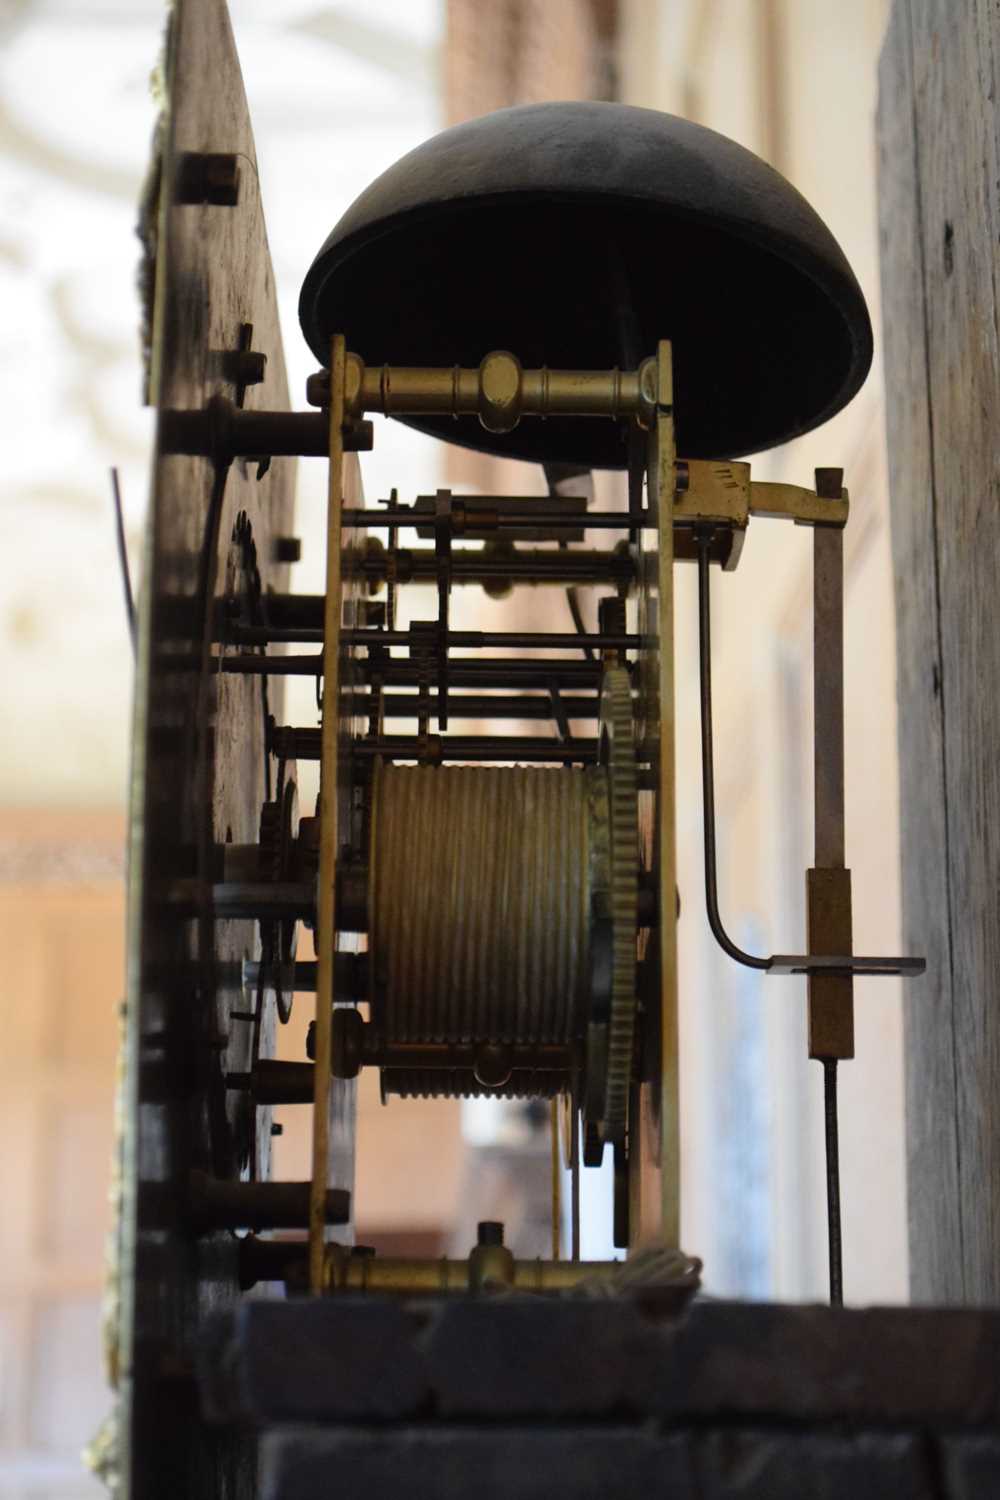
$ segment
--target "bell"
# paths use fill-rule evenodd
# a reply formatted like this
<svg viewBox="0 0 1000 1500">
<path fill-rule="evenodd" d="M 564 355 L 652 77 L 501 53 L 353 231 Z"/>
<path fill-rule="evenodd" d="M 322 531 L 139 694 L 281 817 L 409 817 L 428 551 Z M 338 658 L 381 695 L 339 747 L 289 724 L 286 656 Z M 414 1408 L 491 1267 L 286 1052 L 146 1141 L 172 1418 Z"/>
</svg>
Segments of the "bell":
<svg viewBox="0 0 1000 1500">
<path fill-rule="evenodd" d="M 665 337 L 674 344 L 677 449 L 687 458 L 732 458 L 778 445 L 823 423 L 854 397 L 873 357 L 871 325 L 862 292 L 836 240 L 800 194 L 778 173 L 746 149 L 705 127 L 654 111 L 613 103 L 571 102 L 512 107 L 449 129 L 410 152 L 375 180 L 337 224 L 306 274 L 299 314 L 307 341 L 322 365 L 328 365 L 331 335 L 339 332 L 367 364 L 474 366 L 492 349 L 510 349 L 526 367 L 569 369 L 635 368 Z M 628 461 L 625 426 L 605 418 L 525 422 L 507 433 L 488 432 L 474 416 L 405 419 L 440 438 L 494 454 L 594 468 L 624 468 Z"/>
</svg>

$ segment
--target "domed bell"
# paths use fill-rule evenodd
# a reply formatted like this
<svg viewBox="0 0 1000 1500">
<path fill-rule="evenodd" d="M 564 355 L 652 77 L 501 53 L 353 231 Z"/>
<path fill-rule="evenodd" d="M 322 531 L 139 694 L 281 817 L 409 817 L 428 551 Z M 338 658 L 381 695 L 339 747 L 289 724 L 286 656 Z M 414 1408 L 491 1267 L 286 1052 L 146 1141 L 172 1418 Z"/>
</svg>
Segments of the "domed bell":
<svg viewBox="0 0 1000 1500">
<path fill-rule="evenodd" d="M 568 369 L 634 368 L 663 337 L 673 340 L 678 451 L 686 457 L 737 457 L 776 445 L 820 425 L 850 400 L 868 373 L 872 351 L 871 326 L 861 290 L 839 246 L 819 217 L 787 181 L 752 153 L 709 129 L 666 114 L 619 104 L 571 102 L 512 107 L 444 131 L 406 155 L 361 194 L 330 235 L 305 278 L 299 313 L 308 344 L 324 366 L 335 331 L 369 364 L 473 367 L 492 349 L 511 350 L 525 367 Z M 408 419 L 413 426 L 486 453 L 617 469 L 627 464 L 625 427 L 606 418 L 530 420 L 507 432 L 489 432 L 473 417 Z"/>
</svg>

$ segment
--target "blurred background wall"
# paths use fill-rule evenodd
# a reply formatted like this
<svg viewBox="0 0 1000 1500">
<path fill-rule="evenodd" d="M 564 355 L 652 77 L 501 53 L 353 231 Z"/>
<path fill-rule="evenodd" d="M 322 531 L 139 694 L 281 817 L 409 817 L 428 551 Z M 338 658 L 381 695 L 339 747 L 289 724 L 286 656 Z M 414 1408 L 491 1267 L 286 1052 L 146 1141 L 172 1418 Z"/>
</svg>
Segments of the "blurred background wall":
<svg viewBox="0 0 1000 1500">
<path fill-rule="evenodd" d="M 105 1409 L 98 1336 L 119 999 L 123 981 L 123 831 L 132 666 L 115 550 L 108 468 L 120 468 L 133 573 L 144 519 L 151 421 L 140 405 L 134 223 L 155 112 L 155 71 L 165 11 L 159 0 L 0 0 L 0 395 L 5 413 L 4 564 L 0 570 L 0 663 L 7 727 L 0 739 L 0 910 L 5 952 L 0 1094 L 4 1215 L 0 1216 L 0 1498 L 89 1495 L 76 1455 Z M 294 401 L 312 364 L 298 333 L 296 303 L 303 272 L 337 216 L 375 174 L 441 125 L 508 103 L 549 98 L 615 98 L 681 113 L 732 135 L 786 173 L 830 224 L 860 277 L 878 325 L 872 122 L 883 0 L 398 0 L 230 0 L 254 123 Z M 685 1248 L 704 1256 L 710 1291 L 760 1297 L 819 1298 L 825 1287 L 820 1074 L 806 1062 L 803 984 L 736 971 L 713 948 L 702 909 L 693 578 L 681 573 L 677 607 Z M 811 861 L 811 551 L 807 532 L 755 521 L 739 568 L 714 587 L 718 786 L 723 907 L 737 940 L 765 951 L 793 949 L 804 933 L 803 868 Z M 858 950 L 895 951 L 899 940 L 893 636 L 880 378 L 877 368 L 853 406 L 818 434 L 754 461 L 755 476 L 810 483 L 814 464 L 843 464 L 853 503 L 847 546 L 848 832 Z M 360 1090 L 358 1237 L 426 1250 L 464 1241 L 480 1194 L 499 1206 L 524 1246 L 533 1243 L 546 1149 L 529 1118 L 447 1104 L 381 1107 L 374 1079 Z M 841 1071 L 846 1287 L 850 1301 L 897 1300 L 907 1296 L 900 998 L 895 982 L 858 982 L 858 1060 Z M 368 497 L 453 486 L 544 493 L 541 472 L 445 454 L 429 441 L 386 423 L 363 467 Z M 322 574 L 323 465 L 300 464 L 297 590 L 318 590 Z M 304 1121 L 287 1110 L 277 1169 L 289 1177 L 301 1171 Z M 290 723 L 315 720 L 309 685 L 287 703 Z M 301 1057 L 304 1005 L 281 1037 L 286 1055 Z M 547 625 L 560 604 L 538 594 L 529 628 Z M 604 1221 L 593 1211 L 591 1251 L 601 1253 Z"/>
</svg>

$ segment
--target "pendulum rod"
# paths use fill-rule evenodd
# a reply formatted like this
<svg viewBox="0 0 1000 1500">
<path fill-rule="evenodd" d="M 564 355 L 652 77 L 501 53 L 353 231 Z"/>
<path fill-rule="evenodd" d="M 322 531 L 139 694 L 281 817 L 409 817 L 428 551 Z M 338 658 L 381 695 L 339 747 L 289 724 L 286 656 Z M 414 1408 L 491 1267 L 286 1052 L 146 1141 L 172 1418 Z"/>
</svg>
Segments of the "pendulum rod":
<svg viewBox="0 0 1000 1500">
<path fill-rule="evenodd" d="M 845 866 L 844 689 L 843 590 L 843 528 L 817 525 L 813 533 L 814 579 L 814 781 L 815 867 L 807 872 L 808 947 L 811 954 L 852 954 L 851 872 Z M 850 972 L 808 975 L 808 1055 L 823 1065 L 830 1301 L 835 1306 L 843 1303 L 843 1282 L 837 1105 L 838 1061 L 854 1057 L 853 977 Z M 818 470 L 816 475 L 818 495 L 840 494 L 841 472 Z"/>
<path fill-rule="evenodd" d="M 830 1303 L 835 1307 L 843 1304 L 843 1278 L 840 1189 L 838 1109 L 837 1086 L 837 1058 L 821 1058 L 824 1072 L 824 1107 L 829 1271 Z"/>
<path fill-rule="evenodd" d="M 561 1104 L 560 1096 L 556 1096 L 550 1102 L 551 1214 L 551 1248 L 552 1258 L 555 1262 L 560 1259 L 561 1245 L 561 1227 L 562 1205 L 560 1147 L 559 1142 L 559 1115 Z"/>
<path fill-rule="evenodd" d="M 843 560 L 841 528 L 817 526 L 814 530 L 815 857 L 815 867 L 807 872 L 808 954 L 801 959 L 833 954 L 852 961 L 850 872 L 844 868 L 843 617 Z M 835 1306 L 843 1302 L 839 1156 L 837 1112 L 837 1062 L 854 1056 L 853 1011 L 853 979 L 850 970 L 820 972 L 808 971 L 809 1056 L 823 1064 L 830 1301 Z M 711 532 L 705 529 L 696 533 L 699 588 L 699 636 L 706 908 L 710 927 L 721 948 L 740 964 L 763 971 L 775 968 L 777 962 L 747 953 L 732 942 L 721 921 L 718 900 L 713 751 L 709 567 Z"/>
<path fill-rule="evenodd" d="M 581 1163 L 579 1078 L 578 1069 L 573 1067 L 570 1097 L 571 1123 L 570 1138 L 571 1204 L 571 1259 L 575 1262 L 580 1260 L 581 1250 L 580 1223 L 580 1177 Z"/>
</svg>

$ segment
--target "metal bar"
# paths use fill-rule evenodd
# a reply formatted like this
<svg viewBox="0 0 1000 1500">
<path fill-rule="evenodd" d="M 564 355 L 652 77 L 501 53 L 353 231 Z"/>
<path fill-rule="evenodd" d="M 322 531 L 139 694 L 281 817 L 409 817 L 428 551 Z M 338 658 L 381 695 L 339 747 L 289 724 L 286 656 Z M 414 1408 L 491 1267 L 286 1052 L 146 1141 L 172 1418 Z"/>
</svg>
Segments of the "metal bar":
<svg viewBox="0 0 1000 1500">
<path fill-rule="evenodd" d="M 559 1142 L 559 1120 L 560 1098 L 557 1096 L 550 1101 L 550 1162 L 551 1184 L 551 1249 L 553 1261 L 559 1261 L 561 1252 L 561 1218 L 562 1208 L 560 1151 Z"/>
<path fill-rule="evenodd" d="M 588 660 L 596 660 L 596 654 L 592 645 L 589 640 L 580 605 L 577 591 L 575 587 L 568 587 L 565 592 L 567 604 L 576 633 L 584 643 L 582 648 L 585 656 Z"/>
<path fill-rule="evenodd" d="M 110 471 L 115 522 L 116 543 L 123 589 L 127 621 L 134 659 L 138 648 L 138 633 L 137 616 L 133 593 L 124 523 L 123 508 L 118 467 L 113 466 Z"/>
<path fill-rule="evenodd" d="M 164 452 L 207 456 L 218 462 L 227 462 L 236 457 L 327 456 L 329 451 L 328 420 L 325 412 L 279 412 L 237 407 L 225 398 L 216 395 L 205 407 L 191 410 L 162 409 L 159 416 L 161 444 Z M 341 434 L 342 451 L 368 451 L 372 446 L 372 423 L 358 421 Z"/>
<path fill-rule="evenodd" d="M 552 683 L 549 698 L 551 706 L 551 713 L 556 723 L 559 734 L 562 741 L 569 743 L 573 737 L 565 702 L 561 696 L 557 683 Z M 595 714 L 599 716 L 599 701 L 595 698 Z"/>
<path fill-rule="evenodd" d="M 579 521 L 586 512 L 588 503 L 585 496 L 563 497 L 550 495 L 543 500 L 521 496 L 451 496 L 451 491 L 444 491 L 454 502 L 454 531 L 467 540 L 488 540 L 493 532 L 495 516 L 521 512 L 527 508 L 544 508 L 547 512 L 577 518 L 577 526 L 563 533 L 563 541 L 583 541 L 583 531 Z M 550 540 L 544 528 L 525 525 L 506 532 L 506 539 L 512 542 L 533 542 Z M 416 513 L 433 516 L 437 496 L 418 496 L 412 506 Z M 433 534 L 433 523 L 416 526 L 418 539 L 429 539 Z M 477 526 L 476 517 L 483 517 L 484 525 Z"/>
<path fill-rule="evenodd" d="M 311 1211 L 310 1184 L 305 1182 L 248 1182 L 213 1178 L 200 1171 L 192 1171 L 189 1178 L 186 1217 L 192 1228 L 201 1233 L 222 1229 L 302 1228 Z M 320 1205 L 325 1223 L 342 1224 L 350 1217 L 350 1194 L 343 1190 L 325 1190 Z"/>
<path fill-rule="evenodd" d="M 824 1058 L 824 1103 L 828 1234 L 830 1305 L 839 1306 L 843 1304 L 842 1229 L 841 1224 L 838 1115 L 837 1104 L 837 1058 Z"/>
<path fill-rule="evenodd" d="M 452 540 L 450 523 L 451 511 L 451 492 L 437 494 L 435 501 L 435 556 L 437 564 L 437 621 L 435 661 L 437 681 L 437 714 L 439 731 L 445 731 L 448 727 L 450 609 Z"/>
<path fill-rule="evenodd" d="M 925 972 L 926 959 L 897 956 L 872 956 L 849 954 L 810 954 L 801 955 L 773 955 L 767 962 L 768 973 L 779 975 L 807 975 L 850 974 L 861 977 L 916 977 Z"/>
<path fill-rule="evenodd" d="M 657 346 L 656 419 L 652 434 L 649 473 L 653 492 L 649 497 L 650 513 L 664 522 L 658 526 L 658 688 L 660 723 L 658 742 L 657 845 L 659 902 L 660 1000 L 660 1235 L 668 1246 L 680 1245 L 680 1145 L 677 926 L 674 608 L 674 539 L 672 517 L 676 488 L 676 452 L 673 411 L 672 348 L 664 339 Z"/>
<path fill-rule="evenodd" d="M 546 509 L 544 501 L 539 501 L 536 507 L 507 510 L 489 517 L 489 530 L 528 527 L 550 531 L 607 529 L 625 531 L 637 523 L 624 511 L 588 511 L 584 514 L 568 514 Z M 404 506 L 375 509 L 345 508 L 343 520 L 345 526 L 369 530 L 390 528 L 413 529 L 427 524 L 427 514 Z M 655 515 L 646 511 L 638 523 L 650 529 L 658 527 Z M 482 513 L 476 513 L 472 523 L 477 531 L 487 530 L 486 519 Z"/>
<path fill-rule="evenodd" d="M 325 1265 L 325 1205 L 330 1157 L 330 1111 L 332 1010 L 328 1000 L 333 991 L 335 967 L 335 897 L 336 877 L 339 725 L 339 683 L 343 485 L 343 433 L 346 348 L 342 334 L 332 339 L 330 375 L 329 454 L 323 667 L 323 697 L 320 793 L 320 852 L 317 898 L 317 991 L 314 1032 L 317 1061 L 314 1074 L 311 1188 L 309 1223 L 309 1284 L 314 1296 L 323 1292 Z"/>
<path fill-rule="evenodd" d="M 249 919 L 262 921 L 290 919 L 310 920 L 314 912 L 315 889 L 311 882 L 228 881 L 214 884 L 209 888 L 212 915 L 217 920 Z M 193 906 L 195 900 L 194 882 L 179 880 L 172 884 L 172 905 L 185 906 L 185 886 Z"/>
<path fill-rule="evenodd" d="M 814 766 L 815 867 L 845 869 L 844 714 L 843 607 L 843 530 L 836 527 L 816 527 L 813 534 L 814 570 Z"/>
<path fill-rule="evenodd" d="M 633 416 L 645 422 L 653 413 L 649 378 L 652 359 L 634 369 L 578 370 L 523 368 L 513 354 L 492 350 L 476 368 L 440 367 L 368 366 L 353 352 L 348 356 L 346 410 L 354 418 L 374 411 L 386 416 L 428 414 L 477 415 L 489 431 L 508 432 L 524 416 L 597 416 L 619 421 Z M 322 396 L 322 374 L 310 386 L 310 398 Z"/>
<path fill-rule="evenodd" d="M 814 661 L 814 785 L 815 867 L 807 873 L 808 943 L 810 953 L 851 952 L 852 945 L 851 877 L 845 866 L 844 688 L 843 635 L 843 530 L 817 525 L 813 535 L 814 581 L 813 591 Z M 823 1067 L 830 1304 L 843 1304 L 843 1282 L 837 1103 L 837 1059 L 854 1057 L 853 978 L 851 972 L 812 974 L 808 978 L 808 1026 L 809 1056 L 820 1060 Z M 817 494 L 831 498 L 842 489 L 842 475 L 834 471 L 817 471 Z"/>
<path fill-rule="evenodd" d="M 453 1294 L 466 1296 L 477 1288 L 473 1259 L 456 1260 L 383 1257 L 379 1255 L 353 1256 L 343 1247 L 332 1243 L 328 1248 L 327 1294 L 367 1294 L 409 1298 L 427 1295 L 436 1297 Z M 506 1284 L 514 1291 L 533 1293 L 569 1291 L 581 1281 L 613 1276 L 620 1263 L 616 1261 L 576 1261 L 515 1260 L 511 1256 Z"/>
<path fill-rule="evenodd" d="M 314 887 L 310 884 L 290 882 L 234 881 L 206 884 L 196 877 L 179 877 L 166 883 L 159 894 L 160 900 L 177 916 L 192 916 L 207 910 L 215 920 L 258 920 L 311 919 L 314 907 Z"/>
<path fill-rule="evenodd" d="M 849 497 L 842 488 L 831 494 L 816 493 L 805 488 L 783 483 L 753 481 L 750 485 L 749 510 L 751 515 L 774 518 L 789 518 L 799 524 L 829 527 L 846 525 L 849 513 Z"/>
<path fill-rule="evenodd" d="M 447 649 L 588 650 L 635 650 L 643 643 L 641 637 L 633 634 L 473 631 L 447 631 Z M 268 625 L 233 627 L 227 634 L 227 639 L 238 645 L 266 645 L 270 643 L 320 643 L 323 639 L 323 630 L 307 626 L 281 627 Z M 418 645 L 418 638 L 408 630 L 341 629 L 340 640 L 347 648 L 366 648 L 371 645 L 408 648 Z"/>
<path fill-rule="evenodd" d="M 328 452 L 328 434 L 325 412 L 272 412 L 243 408 L 234 410 L 230 415 L 232 449 L 235 454 L 276 456 L 293 455 L 324 457 Z"/>
<path fill-rule="evenodd" d="M 517 659 L 509 658 L 457 658 L 452 663 L 452 682 L 457 687 L 504 690 L 511 689 L 550 691 L 554 682 L 560 689 L 578 690 L 599 687 L 602 667 L 599 662 L 589 662 L 574 658 L 549 658 Z M 418 686 L 420 674 L 416 665 L 404 658 L 391 658 L 378 672 L 387 687 Z M 365 659 L 354 663 L 353 669 L 360 680 L 368 680 L 372 670 Z"/>
<path fill-rule="evenodd" d="M 597 759 L 598 743 L 596 738 L 577 739 L 567 742 L 548 737 L 482 736 L 431 736 L 429 741 L 417 735 L 384 735 L 379 737 L 352 741 L 350 754 L 362 758 L 382 755 L 402 759 L 428 758 L 434 761 L 501 761 L 517 760 L 568 763 Z M 319 731 L 309 728 L 283 732 L 294 737 L 280 740 L 282 747 L 299 760 L 315 760 L 320 757 Z"/>
<path fill-rule="evenodd" d="M 720 947 L 734 960 L 748 967 L 760 970 L 768 970 L 769 960 L 746 953 L 730 939 L 721 921 L 718 898 L 715 804 L 711 658 L 710 558 L 711 532 L 707 529 L 697 533 L 698 573 L 700 690 L 705 894 L 707 914 L 710 928 Z"/>
<path fill-rule="evenodd" d="M 600 705 L 598 695 L 563 697 L 556 688 L 557 702 L 553 702 L 553 694 L 529 696 L 450 695 L 451 716 L 457 720 L 511 720 L 554 721 L 561 726 L 563 721 L 595 719 L 599 717 Z M 433 698 L 397 693 L 384 695 L 380 701 L 384 719 L 416 719 L 422 711 L 427 712 L 433 708 Z M 369 694 L 358 691 L 344 694 L 345 712 L 364 718 L 369 714 Z M 289 735 L 308 734 L 310 730 L 282 729 L 275 732 Z"/>
<path fill-rule="evenodd" d="M 226 1078 L 227 1089 L 247 1092 L 252 1095 L 253 1103 L 258 1106 L 312 1103 L 314 1091 L 314 1064 L 310 1062 L 303 1063 L 270 1058 L 259 1060 L 250 1072 L 227 1073 Z"/>
<path fill-rule="evenodd" d="M 815 866 L 807 875 L 809 954 L 852 954 L 851 878 L 845 862 L 843 602 L 843 530 L 835 527 L 816 527 L 813 536 L 814 572 L 814 772 Z M 808 997 L 810 1057 L 848 1059 L 854 1055 L 853 964 L 846 973 L 810 974 Z M 817 471 L 817 489 L 840 492 L 840 471 Z M 825 476 L 833 483 L 822 484 Z"/>
<path fill-rule="evenodd" d="M 578 1070 L 574 1068 L 572 1074 L 572 1084 L 570 1092 L 571 1130 L 570 1168 L 571 1176 L 571 1260 L 579 1263 L 581 1252 L 580 1195 L 581 1145 Z"/>
<path fill-rule="evenodd" d="M 410 1298 L 422 1295 L 468 1295 L 470 1289 L 469 1260 L 400 1258 L 379 1256 L 353 1256 L 339 1245 L 329 1246 L 330 1273 L 326 1290 L 330 1293 L 349 1292 L 355 1295 L 366 1293 Z M 267 1240 L 250 1235 L 239 1242 L 240 1289 L 247 1290 L 259 1282 L 287 1280 L 298 1286 L 307 1256 L 306 1242 L 293 1239 Z M 569 1263 L 554 1256 L 549 1262 L 539 1259 L 514 1261 L 511 1268 L 511 1286 L 516 1290 L 533 1293 L 567 1291 L 583 1279 L 614 1275 L 621 1262 L 613 1261 Z"/>
<path fill-rule="evenodd" d="M 508 556 L 488 555 L 479 550 L 457 549 L 452 557 L 452 580 L 454 584 L 473 585 L 509 580 L 513 583 L 565 585 L 569 584 L 590 585 L 631 583 L 635 576 L 634 566 L 627 554 L 600 550 L 547 552 L 541 549 L 515 552 Z M 428 548 L 404 551 L 400 559 L 403 583 L 433 583 L 435 575 L 434 554 Z M 345 574 L 376 582 L 384 580 L 387 570 L 386 554 L 373 553 L 345 559 Z M 294 600 L 296 596 L 273 595 L 267 599 L 268 612 L 276 623 L 293 623 L 282 618 L 285 600 Z"/>
<path fill-rule="evenodd" d="M 227 674 L 273 676 L 304 676 L 321 678 L 323 670 L 323 657 L 321 653 L 314 653 L 307 656 L 297 655 L 266 655 L 254 653 L 223 654 L 217 661 L 219 670 Z"/>
<path fill-rule="evenodd" d="M 409 760 L 424 758 L 432 762 L 502 762 L 515 761 L 568 764 L 597 761 L 599 744 L 597 738 L 580 738 L 562 742 L 553 738 L 498 736 L 431 736 L 428 748 L 422 751 L 420 736 L 385 736 L 377 740 L 352 743 L 351 753 L 363 757 L 382 755 Z"/>
<path fill-rule="evenodd" d="M 572 688 L 595 688 L 600 684 L 601 664 L 572 659 L 538 658 L 532 660 L 459 658 L 452 662 L 452 681 L 455 686 L 488 689 L 535 689 L 549 691 L 553 682 Z M 268 656 L 249 653 L 226 655 L 216 658 L 220 671 L 252 675 L 295 675 L 319 678 L 322 674 L 321 654 Z M 417 665 L 405 658 L 391 658 L 375 670 L 365 659 L 352 662 L 352 677 L 367 682 L 374 674 L 387 686 L 420 687 L 420 671 Z"/>
</svg>

